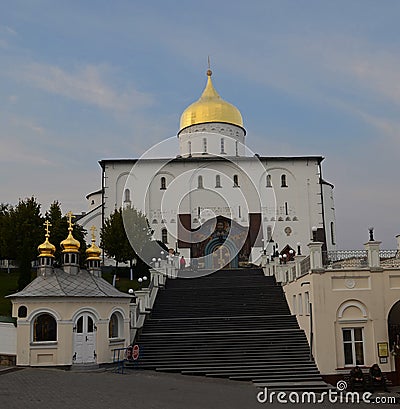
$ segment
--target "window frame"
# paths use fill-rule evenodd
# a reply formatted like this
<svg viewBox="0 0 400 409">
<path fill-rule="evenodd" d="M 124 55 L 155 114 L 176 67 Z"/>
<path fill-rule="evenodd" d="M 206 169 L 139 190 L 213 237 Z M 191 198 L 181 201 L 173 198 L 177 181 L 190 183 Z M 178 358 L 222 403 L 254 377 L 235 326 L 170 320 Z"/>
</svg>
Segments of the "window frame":
<svg viewBox="0 0 400 409">
<path fill-rule="evenodd" d="M 344 366 L 347 367 L 361 366 L 365 365 L 365 356 L 364 327 L 343 327 L 342 330 L 342 344 L 343 350 Z M 351 345 L 351 349 L 352 361 L 351 363 L 346 363 L 346 350 L 345 345 Z M 362 357 L 362 361 L 357 362 L 357 355 L 356 344 L 361 344 Z M 361 333 L 361 341 L 355 339 L 355 331 L 360 329 Z M 345 337 L 344 335 L 345 331 L 350 331 L 350 341 L 345 341 Z"/>
</svg>

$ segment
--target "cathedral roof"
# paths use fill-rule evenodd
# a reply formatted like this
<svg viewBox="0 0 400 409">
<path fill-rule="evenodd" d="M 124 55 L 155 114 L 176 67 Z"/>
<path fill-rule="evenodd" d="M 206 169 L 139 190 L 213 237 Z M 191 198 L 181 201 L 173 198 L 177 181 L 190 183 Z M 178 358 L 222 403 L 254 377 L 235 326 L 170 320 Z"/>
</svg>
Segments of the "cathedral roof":
<svg viewBox="0 0 400 409">
<path fill-rule="evenodd" d="M 97 277 L 85 270 L 81 270 L 77 275 L 67 274 L 62 270 L 58 269 L 54 269 L 54 273 L 48 276 L 39 276 L 29 284 L 21 291 L 11 295 L 6 298 L 21 297 L 105 297 L 124 298 L 133 297 L 125 293 L 122 293 L 101 277 Z"/>
<path fill-rule="evenodd" d="M 207 72 L 207 84 L 200 98 L 186 109 L 181 116 L 180 123 L 180 131 L 189 126 L 197 124 L 214 122 L 227 123 L 243 127 L 243 121 L 240 111 L 233 105 L 223 100 L 214 88 L 211 77 L 212 73 L 210 69 Z"/>
</svg>

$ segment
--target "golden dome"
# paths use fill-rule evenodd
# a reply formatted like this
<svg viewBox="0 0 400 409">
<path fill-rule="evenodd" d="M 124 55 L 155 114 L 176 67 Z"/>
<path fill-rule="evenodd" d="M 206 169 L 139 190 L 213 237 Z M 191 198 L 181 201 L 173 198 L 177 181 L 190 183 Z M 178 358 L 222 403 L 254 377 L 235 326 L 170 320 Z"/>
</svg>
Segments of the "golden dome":
<svg viewBox="0 0 400 409">
<path fill-rule="evenodd" d="M 50 222 L 46 220 L 44 224 L 46 226 L 45 231 L 46 231 L 45 238 L 45 242 L 38 246 L 39 257 L 50 257 L 54 258 L 54 254 L 56 250 L 56 247 L 52 244 L 49 241 L 50 234 L 49 230 L 49 226 L 51 226 Z"/>
<path fill-rule="evenodd" d="M 80 246 L 80 242 L 73 237 L 72 232 L 73 229 L 74 228 L 70 227 L 68 228 L 69 232 L 67 238 L 60 243 L 62 249 L 62 253 L 73 252 L 77 253 L 79 250 Z"/>
<path fill-rule="evenodd" d="M 223 100 L 214 88 L 211 78 L 212 73 L 209 69 L 207 72 L 207 84 L 200 98 L 186 109 L 181 116 L 180 123 L 180 131 L 189 126 L 203 123 L 218 122 L 227 123 L 243 127 L 243 121 L 240 111 L 233 105 Z"/>
<path fill-rule="evenodd" d="M 64 240 L 60 243 L 62 249 L 62 253 L 72 252 L 77 253 L 79 252 L 80 244 L 80 242 L 74 238 L 72 234 L 73 228 L 72 218 L 75 217 L 70 210 L 67 214 L 69 227 L 68 228 L 69 233 L 66 239 Z"/>
<path fill-rule="evenodd" d="M 94 232 L 96 229 L 93 225 L 91 229 L 92 231 L 92 243 L 90 247 L 86 250 L 87 260 L 100 260 L 101 250 L 95 243 L 95 236 Z"/>
</svg>

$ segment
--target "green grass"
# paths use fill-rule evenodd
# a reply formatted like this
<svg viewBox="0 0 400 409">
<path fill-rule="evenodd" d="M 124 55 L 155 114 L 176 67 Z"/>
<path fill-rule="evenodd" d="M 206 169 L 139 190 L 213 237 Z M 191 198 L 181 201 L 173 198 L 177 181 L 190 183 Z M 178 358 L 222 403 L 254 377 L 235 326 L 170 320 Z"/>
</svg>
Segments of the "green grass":
<svg viewBox="0 0 400 409">
<path fill-rule="evenodd" d="M 0 316 L 11 316 L 12 309 L 12 305 L 10 300 L 5 298 L 4 297 L 13 293 L 17 292 L 18 288 L 18 279 L 19 273 L 16 269 L 12 269 L 9 275 L 6 270 L 0 270 Z"/>
</svg>

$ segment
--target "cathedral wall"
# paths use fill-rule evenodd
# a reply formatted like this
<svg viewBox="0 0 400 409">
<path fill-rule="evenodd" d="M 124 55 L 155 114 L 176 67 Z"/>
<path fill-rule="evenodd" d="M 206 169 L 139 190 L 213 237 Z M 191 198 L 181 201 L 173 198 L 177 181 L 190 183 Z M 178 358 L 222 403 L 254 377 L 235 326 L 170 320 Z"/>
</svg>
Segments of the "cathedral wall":
<svg viewBox="0 0 400 409">
<path fill-rule="evenodd" d="M 163 229 L 167 229 L 169 246 L 174 248 L 177 232 L 176 221 L 179 213 L 192 215 L 192 226 L 196 227 L 215 214 L 231 218 L 244 226 L 248 226 L 248 213 L 262 213 L 263 232 L 265 239 L 271 235 L 274 241 L 282 248 L 288 243 L 295 250 L 299 241 L 307 253 L 305 244 L 312 238 L 311 227 L 315 226 L 322 229 L 324 225 L 321 194 L 321 186 L 319 182 L 319 158 L 292 158 L 262 158 L 258 161 L 252 158 L 233 158 L 209 160 L 192 158 L 179 160 L 167 159 L 163 164 L 161 160 L 145 160 L 135 166 L 133 175 L 128 176 L 135 161 L 107 162 L 106 169 L 106 195 L 105 217 L 109 216 L 114 209 L 124 204 L 124 189 L 128 188 L 130 192 L 130 204 L 144 211 L 157 239 L 161 239 Z M 332 189 L 324 188 L 328 195 L 324 205 L 328 221 L 332 220 L 334 216 L 332 193 Z"/>
</svg>

